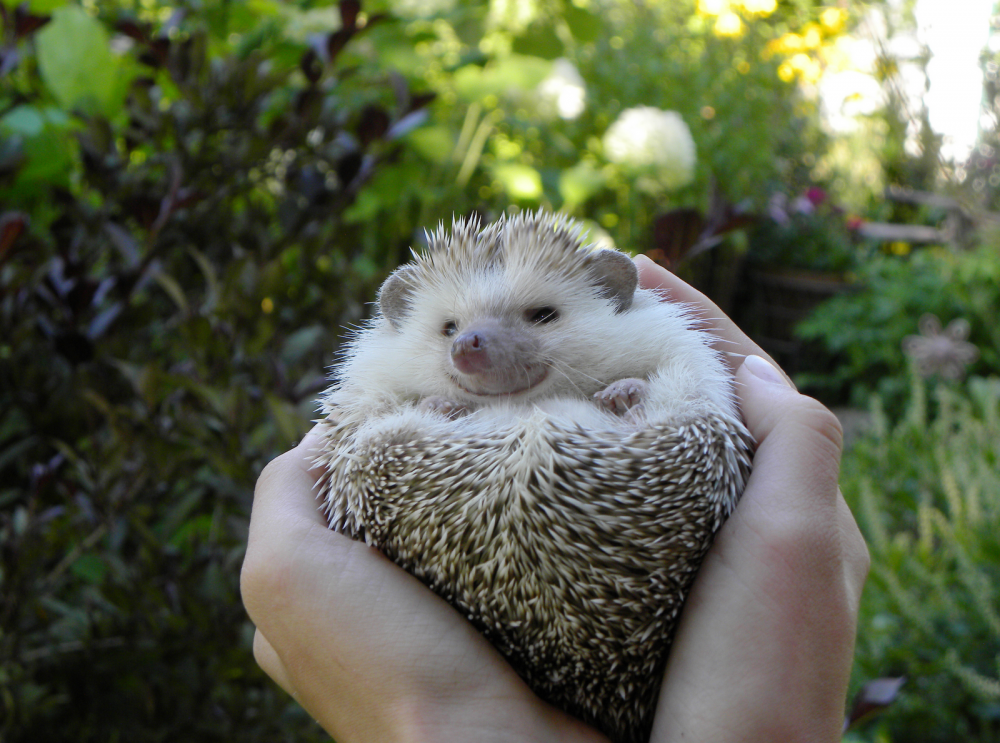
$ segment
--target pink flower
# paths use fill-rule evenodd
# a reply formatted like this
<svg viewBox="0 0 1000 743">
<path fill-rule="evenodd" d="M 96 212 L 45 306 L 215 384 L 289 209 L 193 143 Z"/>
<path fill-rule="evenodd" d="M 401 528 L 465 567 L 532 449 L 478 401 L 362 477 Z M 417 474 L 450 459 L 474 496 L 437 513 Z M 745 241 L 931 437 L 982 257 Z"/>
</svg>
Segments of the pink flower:
<svg viewBox="0 0 1000 743">
<path fill-rule="evenodd" d="M 810 187 L 805 194 L 805 198 L 811 203 L 813 207 L 817 207 L 827 199 L 827 193 L 822 189 L 818 187 Z"/>
</svg>

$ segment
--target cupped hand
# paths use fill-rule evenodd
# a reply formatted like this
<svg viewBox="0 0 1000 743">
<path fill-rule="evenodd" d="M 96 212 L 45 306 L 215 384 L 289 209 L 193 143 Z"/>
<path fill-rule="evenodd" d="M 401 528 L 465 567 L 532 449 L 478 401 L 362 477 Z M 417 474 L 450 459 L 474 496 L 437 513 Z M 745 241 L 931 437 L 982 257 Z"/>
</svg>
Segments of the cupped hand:
<svg viewBox="0 0 1000 743">
<path fill-rule="evenodd" d="M 699 572 L 683 612 L 662 685 L 652 739 L 656 741 L 837 741 L 841 736 L 860 597 L 869 565 L 867 547 L 837 485 L 843 432 L 835 416 L 818 402 L 797 393 L 788 378 L 727 318 L 702 295 L 650 261 L 638 258 L 641 285 L 663 291 L 670 300 L 690 303 L 715 335 L 736 376 L 736 390 L 747 426 L 758 442 L 752 473 L 738 507 L 720 531 Z"/>
</svg>

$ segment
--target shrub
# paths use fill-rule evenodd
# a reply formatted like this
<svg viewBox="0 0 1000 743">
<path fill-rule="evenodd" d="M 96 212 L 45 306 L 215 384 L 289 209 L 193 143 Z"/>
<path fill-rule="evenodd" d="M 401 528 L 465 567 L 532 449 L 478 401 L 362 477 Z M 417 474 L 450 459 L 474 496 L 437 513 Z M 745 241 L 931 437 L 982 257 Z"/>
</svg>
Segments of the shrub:
<svg viewBox="0 0 1000 743">
<path fill-rule="evenodd" d="M 905 675 L 908 679 L 899 698 L 887 709 L 878 725 L 880 741 L 1000 741 L 1000 549 L 996 537 L 996 525 L 1000 520 L 1000 378 L 973 378 L 962 388 L 939 386 L 929 402 L 925 384 L 914 379 L 905 417 L 895 426 L 876 408 L 873 430 L 853 446 L 844 459 L 842 487 L 866 538 L 872 557 L 872 569 L 862 602 L 855 670 L 858 679 Z"/>
<path fill-rule="evenodd" d="M 397 263 L 405 241 L 366 241 L 364 227 L 343 219 L 362 186 L 399 156 L 399 138 L 428 99 L 366 66 L 353 41 L 380 21 L 344 1 L 334 27 L 307 44 L 288 41 L 281 4 L 256 4 L 259 16 L 176 13 L 160 24 L 107 8 L 99 19 L 70 4 L 54 11 L 54 20 L 4 8 L 21 38 L 0 109 L 5 140 L 0 253 L 0 737 L 9 741 L 324 740 L 325 734 L 257 669 L 250 650 L 253 631 L 239 600 L 238 583 L 254 482 L 261 467 L 305 432 L 340 326 L 358 319 L 381 274 Z"/>
<path fill-rule="evenodd" d="M 918 332 L 918 322 L 925 313 L 935 314 L 944 325 L 958 318 L 965 318 L 971 325 L 970 341 L 979 347 L 980 359 L 969 371 L 981 374 L 1000 373 L 1000 329 L 995 321 L 1000 314 L 1000 243 L 987 238 L 977 249 L 967 252 L 955 252 L 942 248 L 923 249 L 907 256 L 875 255 L 859 269 L 857 282 L 862 290 L 830 299 L 815 310 L 808 319 L 798 326 L 797 333 L 802 339 L 819 343 L 834 359 L 827 371 L 797 380 L 822 394 L 830 395 L 846 387 L 854 404 L 861 406 L 871 393 L 879 393 L 889 411 L 898 413 L 907 390 L 907 360 L 902 349 L 903 338 Z"/>
</svg>

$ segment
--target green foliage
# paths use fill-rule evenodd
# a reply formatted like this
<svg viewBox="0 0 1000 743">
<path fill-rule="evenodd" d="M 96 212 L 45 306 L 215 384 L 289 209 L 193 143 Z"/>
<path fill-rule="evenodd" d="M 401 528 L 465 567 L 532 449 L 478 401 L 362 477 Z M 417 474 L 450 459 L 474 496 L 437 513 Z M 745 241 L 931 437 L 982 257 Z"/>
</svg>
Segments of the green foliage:
<svg viewBox="0 0 1000 743">
<path fill-rule="evenodd" d="M 789 204 L 786 195 L 779 190 L 772 195 L 766 216 L 761 219 L 751 235 L 748 259 L 756 265 L 769 268 L 784 268 L 844 275 L 860 267 L 865 252 L 863 246 L 857 245 L 849 229 L 845 213 L 830 201 L 827 193 L 815 186 Z"/>
<path fill-rule="evenodd" d="M 321 740 L 326 736 L 263 676 L 251 658 L 252 629 L 239 602 L 238 582 L 254 481 L 262 466 L 305 432 L 341 327 L 361 319 L 379 281 L 420 241 L 418 229 L 475 210 L 490 218 L 513 205 L 561 207 L 606 229 L 626 248 L 648 249 L 655 216 L 674 205 L 699 205 L 714 184 L 732 202 L 756 194 L 760 183 L 803 169 L 821 140 L 809 119 L 815 112 L 766 50 L 775 37 L 816 19 L 820 7 L 811 0 L 786 4 L 768 19 L 746 17 L 744 34 L 721 37 L 689 0 L 680 3 L 460 2 L 277 2 L 3 0 L 4 39 L 0 52 L 0 691 L 0 738 L 6 740 Z M 691 129 L 699 154 L 692 184 L 670 193 L 608 161 L 600 139 L 622 110 L 641 105 L 677 110 Z M 563 57 L 572 61 L 584 79 L 586 105 L 574 119 L 539 104 L 539 86 Z"/>
<path fill-rule="evenodd" d="M 904 337 L 918 333 L 918 320 L 926 313 L 935 314 L 944 325 L 957 318 L 965 318 L 971 325 L 970 341 L 978 346 L 981 360 L 969 371 L 993 374 L 1000 372 L 1000 329 L 995 322 L 1000 312 L 1000 244 L 988 238 L 981 246 L 971 252 L 955 252 L 944 249 L 924 249 L 903 257 L 877 254 L 859 268 L 857 275 L 860 291 L 835 297 L 822 305 L 797 329 L 801 338 L 820 342 L 836 361 L 827 373 L 801 380 L 813 388 L 829 390 L 849 386 L 854 403 L 863 406 L 868 395 L 875 391 L 882 396 L 888 409 L 898 411 L 908 385 L 906 375 L 907 361 L 901 347 Z"/>
<path fill-rule="evenodd" d="M 7 165 L 0 173 L 0 451 L 0 737 L 7 741 L 324 740 L 317 726 L 255 667 L 251 650 L 253 630 L 239 601 L 238 583 L 254 482 L 263 465 L 305 433 L 341 326 L 358 320 L 380 277 L 397 262 L 404 247 L 387 219 L 376 244 L 365 240 L 367 226 L 346 219 L 362 188 L 402 153 L 399 139 L 429 100 L 381 73 L 356 52 L 375 16 L 363 27 L 345 18 L 321 37 L 323 57 L 285 33 L 301 14 L 280 4 L 256 4 L 258 18 L 190 15 L 155 25 L 115 8 L 98 17 L 69 4 L 35 34 L 21 10 L 20 60 L 0 105 Z M 121 69 L 138 71 L 120 97 Z"/>
<path fill-rule="evenodd" d="M 816 111 L 793 83 L 779 78 L 780 55 L 771 55 L 767 46 L 783 33 L 818 18 L 813 2 L 789 7 L 768 18 L 747 19 L 743 33 L 730 38 L 716 34 L 711 19 L 698 15 L 694 0 L 675 3 L 610 2 L 579 7 L 576 3 L 539 1 L 516 4 L 437 2 L 437 17 L 427 18 L 415 12 L 406 24 L 379 29 L 383 61 L 422 76 L 436 88 L 443 106 L 434 107 L 433 129 L 420 133 L 418 151 L 434 164 L 421 183 L 445 190 L 457 182 L 460 198 L 491 215 L 502 211 L 512 203 L 528 208 L 540 206 L 566 211 L 603 227 L 620 247 L 637 252 L 661 246 L 651 228 L 657 216 L 679 205 L 707 208 L 712 183 L 730 201 L 754 200 L 760 192 L 759 184 L 782 178 L 815 159 L 824 142 L 814 122 Z M 622 111 L 639 105 L 677 111 L 691 130 L 697 150 L 696 174 L 689 186 L 671 190 L 608 161 L 601 138 Z M 570 64 L 579 75 L 583 100 L 579 111 L 564 110 L 545 96 L 545 80 Z M 565 77 L 553 89 L 568 91 Z"/>
<path fill-rule="evenodd" d="M 930 406 L 924 384 L 914 380 L 904 419 L 894 426 L 878 408 L 872 432 L 857 442 L 845 456 L 841 485 L 868 542 L 873 565 L 861 606 L 855 674 L 859 682 L 881 676 L 905 675 L 908 679 L 900 696 L 883 715 L 874 733 L 879 741 L 1000 741 L 1000 550 L 996 538 L 996 525 L 1000 519 L 1000 378 L 973 378 L 962 389 L 938 388 Z"/>
</svg>

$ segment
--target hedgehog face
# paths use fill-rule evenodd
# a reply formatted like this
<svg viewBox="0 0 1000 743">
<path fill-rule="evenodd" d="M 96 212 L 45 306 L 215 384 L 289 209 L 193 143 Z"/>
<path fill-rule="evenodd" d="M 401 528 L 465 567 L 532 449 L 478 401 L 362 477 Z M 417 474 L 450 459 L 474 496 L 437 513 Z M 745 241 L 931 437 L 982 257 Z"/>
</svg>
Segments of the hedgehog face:
<svg viewBox="0 0 1000 743">
<path fill-rule="evenodd" d="M 387 326 L 382 339 L 396 348 L 400 365 L 405 365 L 407 396 L 444 396 L 476 407 L 500 400 L 525 401 L 556 393 L 590 395 L 602 381 L 593 374 L 596 363 L 616 341 L 623 344 L 629 334 L 621 332 L 636 290 L 637 272 L 631 260 L 619 251 L 593 251 L 580 245 L 575 228 L 553 217 L 537 215 L 503 220 L 481 231 L 476 223 L 458 222 L 450 235 L 441 230 L 431 237 L 428 251 L 390 276 L 379 293 L 379 308 Z"/>
</svg>

